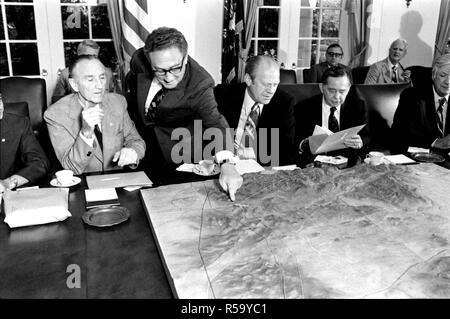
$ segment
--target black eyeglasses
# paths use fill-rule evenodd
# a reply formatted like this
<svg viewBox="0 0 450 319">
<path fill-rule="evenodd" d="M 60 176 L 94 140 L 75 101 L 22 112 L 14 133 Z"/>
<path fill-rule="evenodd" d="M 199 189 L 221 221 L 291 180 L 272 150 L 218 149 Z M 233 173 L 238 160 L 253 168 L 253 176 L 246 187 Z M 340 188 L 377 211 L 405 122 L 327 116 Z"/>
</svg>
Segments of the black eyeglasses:
<svg viewBox="0 0 450 319">
<path fill-rule="evenodd" d="M 327 56 L 328 55 L 331 57 L 342 57 L 343 53 L 327 52 Z"/>
<path fill-rule="evenodd" d="M 183 64 L 184 58 L 183 56 L 181 63 L 180 61 L 181 66 L 172 67 L 169 69 L 153 69 L 154 74 L 158 76 L 166 76 L 168 72 L 169 73 L 173 75 L 177 75 L 180 74 L 183 68 Z"/>
</svg>

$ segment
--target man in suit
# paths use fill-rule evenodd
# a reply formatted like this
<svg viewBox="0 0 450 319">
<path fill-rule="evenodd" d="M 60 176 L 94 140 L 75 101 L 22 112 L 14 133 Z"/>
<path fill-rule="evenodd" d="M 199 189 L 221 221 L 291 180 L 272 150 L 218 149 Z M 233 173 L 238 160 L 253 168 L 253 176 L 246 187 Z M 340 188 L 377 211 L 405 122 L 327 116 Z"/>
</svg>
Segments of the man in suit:
<svg viewBox="0 0 450 319">
<path fill-rule="evenodd" d="M 60 72 L 52 97 L 52 101 L 53 103 L 64 96 L 74 92 L 69 82 L 69 68 L 65 68 Z M 95 41 L 89 39 L 81 41 L 77 48 L 77 56 L 90 55 L 96 57 L 99 55 L 100 47 Z M 111 68 L 105 68 L 106 82 L 106 86 L 110 92 L 120 92 L 119 86 L 116 83 Z"/>
<path fill-rule="evenodd" d="M 407 70 L 402 66 L 400 62 L 403 57 L 407 54 L 407 44 L 406 40 L 401 39 L 397 39 L 391 43 L 388 57 L 371 65 L 365 80 L 364 84 L 390 83 L 410 82 L 411 71 Z"/>
<path fill-rule="evenodd" d="M 395 113 L 392 127 L 393 139 L 392 153 L 402 153 L 406 152 L 409 146 L 425 148 L 433 148 L 437 150 L 444 150 L 447 154 L 450 147 L 450 113 L 448 108 L 450 89 L 450 53 L 439 57 L 434 63 L 432 69 L 432 83 L 428 86 L 408 88 L 403 91 L 400 96 L 398 107 Z"/>
<path fill-rule="evenodd" d="M 136 167 L 145 154 L 145 143 L 138 133 L 128 114 L 125 98 L 118 94 L 106 92 L 106 83 L 105 66 L 94 56 L 81 56 L 71 67 L 70 72 L 71 76 L 70 83 L 76 93 L 68 95 L 49 107 L 44 114 L 52 144 L 58 159 L 64 168 L 72 170 L 76 175 L 88 172 L 109 170 L 125 166 Z"/>
<path fill-rule="evenodd" d="M 297 141 L 300 148 L 300 166 L 304 166 L 312 162 L 315 156 L 312 155 L 309 145 L 309 138 L 313 133 L 316 125 L 325 127 L 331 131 L 335 132 L 360 125 L 367 124 L 367 111 L 364 102 L 349 92 L 351 85 L 350 73 L 346 68 L 338 67 L 327 69 L 323 75 L 320 85 L 321 94 L 312 97 L 299 103 L 296 107 L 297 133 Z M 339 150 L 328 155 L 342 155 L 348 158 L 348 164 L 352 165 L 363 155 L 369 143 L 369 133 L 366 125 L 358 134 L 346 137 L 343 143 L 349 149 Z"/>
<path fill-rule="evenodd" d="M 280 68 L 276 61 L 268 56 L 255 56 L 247 60 L 244 77 L 245 83 L 235 84 L 222 84 L 215 87 L 214 92 L 220 113 L 224 115 L 231 127 L 235 129 L 235 136 L 234 140 L 235 152 L 240 158 L 257 158 L 261 164 L 269 164 L 273 166 L 295 164 L 296 150 L 294 143 L 295 133 L 294 98 L 288 94 L 277 89 L 280 81 Z M 245 144 L 246 134 L 248 130 L 248 120 L 255 105 L 256 105 L 256 122 L 257 146 L 248 150 Z M 275 129 L 276 138 L 271 144 L 271 134 L 260 134 L 264 129 L 269 133 Z M 265 148 L 272 151 L 267 153 L 261 147 Z"/>
<path fill-rule="evenodd" d="M 4 110 L 4 106 L 0 98 L 0 194 L 6 190 L 13 189 L 28 183 L 33 183 L 45 176 L 49 168 L 49 162 L 33 132 L 28 117 Z"/>
<path fill-rule="evenodd" d="M 333 43 L 327 47 L 325 58 L 326 56 L 326 61 L 313 65 L 310 70 L 310 76 L 309 83 L 320 83 L 323 74 L 328 68 L 333 67 L 339 66 L 348 70 L 351 76 L 350 68 L 345 65 L 340 63 L 344 55 L 342 47 L 337 43 Z"/>
<path fill-rule="evenodd" d="M 214 81 L 207 71 L 188 55 L 188 45 L 182 33 L 174 28 L 160 27 L 152 32 L 146 40 L 144 48 L 145 55 L 150 63 L 151 71 L 137 74 L 137 103 L 131 110 L 139 131 L 146 141 L 148 149 L 145 166 L 154 180 L 164 179 L 166 175 L 172 174 L 176 166 L 184 162 L 197 162 L 203 159 L 203 128 L 215 128 L 220 129 L 223 141 L 221 149 L 216 149 L 216 157 L 220 162 L 231 161 L 233 154 L 233 143 L 226 143 L 228 123 L 224 117 L 219 113 L 213 92 Z M 221 168 L 220 182 L 223 188 L 230 193 L 230 198 L 234 201 L 234 193 L 242 183 L 242 179 L 232 163 L 225 163 Z M 200 128 L 195 126 L 200 122 Z M 223 145 L 228 149 L 226 153 Z M 194 142 L 200 139 L 200 143 Z"/>
</svg>

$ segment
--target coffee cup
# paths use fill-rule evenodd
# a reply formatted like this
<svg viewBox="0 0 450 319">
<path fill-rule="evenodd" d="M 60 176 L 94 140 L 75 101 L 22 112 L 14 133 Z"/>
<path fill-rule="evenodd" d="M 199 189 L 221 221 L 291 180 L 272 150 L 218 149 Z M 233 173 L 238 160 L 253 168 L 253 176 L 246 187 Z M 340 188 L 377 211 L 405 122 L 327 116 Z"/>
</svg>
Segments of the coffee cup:
<svg viewBox="0 0 450 319">
<path fill-rule="evenodd" d="M 69 170 L 59 170 L 61 171 L 57 171 L 55 174 L 57 180 L 60 185 L 65 185 L 70 184 L 73 180 L 73 171 Z"/>
<path fill-rule="evenodd" d="M 201 160 L 198 165 L 198 170 L 203 174 L 208 175 L 212 173 L 215 167 L 215 164 L 213 160 Z"/>
<path fill-rule="evenodd" d="M 382 163 L 383 162 L 384 154 L 385 153 L 374 151 L 372 151 L 365 157 L 369 158 L 369 163 L 372 165 L 378 165 Z"/>
</svg>

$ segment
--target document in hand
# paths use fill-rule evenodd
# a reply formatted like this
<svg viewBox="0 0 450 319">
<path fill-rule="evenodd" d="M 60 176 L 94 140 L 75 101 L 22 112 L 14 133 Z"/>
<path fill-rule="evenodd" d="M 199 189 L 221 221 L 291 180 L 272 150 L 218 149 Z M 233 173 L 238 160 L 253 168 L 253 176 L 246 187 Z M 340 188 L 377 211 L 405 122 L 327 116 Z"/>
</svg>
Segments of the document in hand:
<svg viewBox="0 0 450 319">
<path fill-rule="evenodd" d="M 68 188 L 42 188 L 38 189 L 32 189 L 12 191 L 7 191 L 4 195 L 4 203 L 5 217 L 4 222 L 8 224 L 10 228 L 35 225 L 43 224 L 62 221 L 71 216 L 68 210 Z"/>
<path fill-rule="evenodd" d="M 358 133 L 365 125 L 364 124 L 333 133 L 325 128 L 316 125 L 313 134 L 309 139 L 309 146 L 312 154 L 317 154 L 324 153 L 336 150 L 347 148 L 343 142 L 346 137 L 354 135 Z"/>
<path fill-rule="evenodd" d="M 137 172 L 121 173 L 113 174 L 97 175 L 87 176 L 86 180 L 89 189 L 108 188 L 115 188 L 131 186 L 152 186 L 152 181 L 148 177 L 142 170 Z"/>
</svg>

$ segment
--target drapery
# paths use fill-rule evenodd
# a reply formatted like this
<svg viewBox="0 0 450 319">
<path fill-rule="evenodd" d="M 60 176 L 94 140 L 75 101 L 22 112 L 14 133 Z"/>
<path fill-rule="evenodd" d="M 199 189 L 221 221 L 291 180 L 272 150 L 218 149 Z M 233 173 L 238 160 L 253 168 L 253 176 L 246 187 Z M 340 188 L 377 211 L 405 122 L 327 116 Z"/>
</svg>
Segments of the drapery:
<svg viewBox="0 0 450 319">
<path fill-rule="evenodd" d="M 247 0 L 247 6 L 244 12 L 244 0 L 224 0 L 224 28 L 223 37 L 222 60 L 222 83 L 238 83 L 243 81 L 245 70 L 245 62 L 247 59 L 251 43 L 251 39 L 256 21 L 257 7 L 261 4 L 261 0 Z"/>
<path fill-rule="evenodd" d="M 434 56 L 434 60 L 443 54 L 447 43 L 450 37 L 450 0 L 441 0 L 440 12 L 439 13 L 438 25 L 436 34 L 435 49 Z"/>
<path fill-rule="evenodd" d="M 368 19 L 370 15 L 373 0 L 347 0 L 345 8 L 349 15 L 348 32 L 348 38 L 350 46 L 350 53 L 349 51 L 350 60 L 348 66 L 352 68 L 363 66 L 367 63 L 367 53 L 369 45 L 370 26 L 368 24 Z"/>
</svg>

